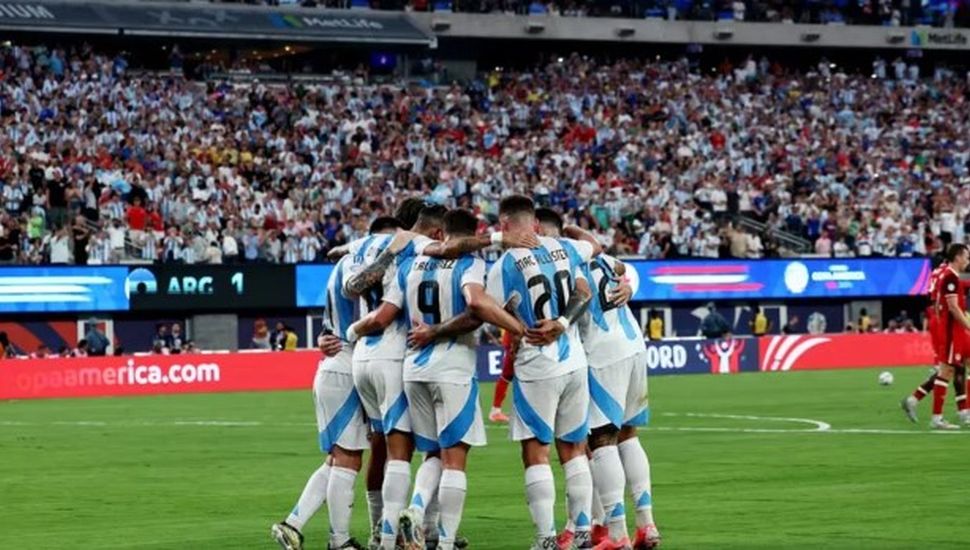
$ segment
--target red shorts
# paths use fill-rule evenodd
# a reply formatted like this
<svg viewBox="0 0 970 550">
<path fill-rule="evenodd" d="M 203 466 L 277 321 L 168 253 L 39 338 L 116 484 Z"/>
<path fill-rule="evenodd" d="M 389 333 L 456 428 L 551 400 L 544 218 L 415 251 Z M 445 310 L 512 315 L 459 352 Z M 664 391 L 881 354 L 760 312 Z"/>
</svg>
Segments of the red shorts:
<svg viewBox="0 0 970 550">
<path fill-rule="evenodd" d="M 945 363 L 954 366 L 963 366 L 966 359 L 970 358 L 970 333 L 961 325 L 951 328 L 950 333 L 944 344 L 944 353 L 942 357 Z"/>
</svg>

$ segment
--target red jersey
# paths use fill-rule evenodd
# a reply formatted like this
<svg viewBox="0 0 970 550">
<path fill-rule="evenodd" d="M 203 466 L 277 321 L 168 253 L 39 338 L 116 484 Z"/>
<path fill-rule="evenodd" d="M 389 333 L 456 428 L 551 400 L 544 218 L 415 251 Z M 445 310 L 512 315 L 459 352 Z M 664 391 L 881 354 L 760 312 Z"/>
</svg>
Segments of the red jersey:
<svg viewBox="0 0 970 550">
<path fill-rule="evenodd" d="M 966 353 L 970 339 L 962 323 L 956 320 L 950 312 L 947 302 L 947 298 L 956 295 L 959 309 L 963 313 L 966 309 L 966 295 L 957 272 L 947 265 L 938 276 L 931 290 L 931 296 L 936 317 L 938 339 L 940 358 L 950 364 L 961 365 Z"/>
</svg>

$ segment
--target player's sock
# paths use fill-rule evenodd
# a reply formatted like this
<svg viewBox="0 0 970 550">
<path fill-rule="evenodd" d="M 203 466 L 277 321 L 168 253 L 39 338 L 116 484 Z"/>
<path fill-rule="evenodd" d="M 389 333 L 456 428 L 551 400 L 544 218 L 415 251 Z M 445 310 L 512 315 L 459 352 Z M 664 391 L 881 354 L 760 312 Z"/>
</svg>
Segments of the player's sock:
<svg viewBox="0 0 970 550">
<path fill-rule="evenodd" d="M 500 377 L 496 383 L 495 392 L 493 397 L 492 408 L 501 410 L 503 404 L 507 394 L 509 386 L 509 381 L 503 377 Z"/>
<path fill-rule="evenodd" d="M 425 509 L 423 525 L 423 530 L 426 541 L 434 541 L 438 540 L 438 523 L 440 515 L 440 495 L 436 492 L 434 497 L 427 505 Z"/>
<path fill-rule="evenodd" d="M 554 514 L 555 494 L 555 486 L 551 467 L 547 464 L 528 466 L 525 472 L 526 496 L 532 519 L 539 537 L 555 536 Z"/>
<path fill-rule="evenodd" d="M 592 495 L 591 512 L 591 522 L 593 526 L 605 524 L 605 515 L 601 499 L 600 498 L 596 489 L 596 485 L 595 476 L 594 477 L 594 490 Z"/>
<path fill-rule="evenodd" d="M 607 445 L 594 450 L 591 466 L 596 493 L 600 498 L 611 540 L 618 541 L 627 536 L 625 507 L 623 502 L 624 498 L 625 481 L 623 467 L 617 447 L 613 445 Z"/>
<path fill-rule="evenodd" d="M 410 483 L 410 463 L 400 460 L 388 460 L 386 467 L 385 476 L 382 493 L 383 503 L 383 513 L 381 533 L 381 546 L 386 550 L 394 550 L 398 531 L 398 520 L 400 513 L 406 506 Z"/>
<path fill-rule="evenodd" d="M 574 531 L 578 533 L 591 530 L 591 504 L 593 485 L 588 459 L 584 454 L 570 460 L 563 465 L 564 469 L 565 485 L 568 501 L 568 516 L 574 525 Z"/>
<path fill-rule="evenodd" d="M 467 490 L 467 479 L 464 471 L 447 469 L 443 471 L 440 480 L 439 498 L 441 508 L 439 530 L 439 548 L 445 550 L 451 550 L 460 524 Z"/>
<path fill-rule="evenodd" d="M 410 508 L 418 513 L 422 520 L 424 516 L 427 505 L 435 498 L 442 473 L 442 463 L 440 459 L 436 457 L 427 457 L 416 472 L 413 492 L 410 504 Z"/>
<path fill-rule="evenodd" d="M 354 501 L 354 485 L 358 472 L 350 469 L 335 466 L 331 471 L 327 491 L 327 499 L 330 523 L 331 546 L 335 548 L 341 546 L 351 538 L 349 532 L 350 526 L 351 512 Z"/>
<path fill-rule="evenodd" d="M 332 467 L 325 463 L 311 475 L 297 503 L 286 520 L 289 525 L 301 531 L 306 523 L 318 510 L 326 500 L 328 481 Z"/>
<path fill-rule="evenodd" d="M 634 437 L 621 442 L 617 446 L 623 466 L 627 484 L 632 495 L 636 514 L 636 523 L 639 528 L 654 523 L 652 511 L 652 496 L 649 460 L 638 438 Z"/>
<path fill-rule="evenodd" d="M 942 416 L 946 394 L 947 393 L 949 381 L 943 379 L 939 377 L 937 377 L 934 383 L 933 394 L 932 413 L 934 418 L 938 418 Z"/>
<path fill-rule="evenodd" d="M 912 396 L 914 398 L 918 401 L 922 400 L 927 395 L 932 392 L 933 388 L 937 375 L 934 373 L 929 376 L 929 378 L 919 385 L 913 393 Z"/>
<path fill-rule="evenodd" d="M 367 501 L 370 520 L 370 524 L 372 531 L 374 525 L 379 525 L 383 514 L 383 507 L 382 490 L 369 490 L 367 493 Z"/>
<path fill-rule="evenodd" d="M 957 408 L 963 416 L 970 405 L 967 399 L 966 373 L 964 368 L 957 368 L 953 380 Z"/>
</svg>

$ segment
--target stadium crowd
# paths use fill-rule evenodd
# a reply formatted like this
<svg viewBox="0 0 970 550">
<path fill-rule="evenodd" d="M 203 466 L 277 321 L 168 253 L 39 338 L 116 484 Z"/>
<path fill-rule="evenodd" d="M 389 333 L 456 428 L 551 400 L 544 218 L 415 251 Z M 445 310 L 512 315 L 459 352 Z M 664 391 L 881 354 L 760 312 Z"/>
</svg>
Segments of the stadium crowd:
<svg viewBox="0 0 970 550">
<path fill-rule="evenodd" d="M 521 191 L 564 211 L 569 221 L 592 230 L 613 253 L 660 257 L 764 257 L 780 253 L 774 238 L 737 230 L 740 215 L 811 241 L 815 254 L 841 256 L 932 254 L 970 230 L 970 160 L 967 76 L 941 67 L 927 75 L 905 60 L 874 60 L 872 74 L 847 74 L 823 59 L 811 71 L 795 72 L 761 58 L 702 71 L 684 61 L 616 61 L 605 65 L 575 54 L 525 72 L 495 71 L 467 84 L 436 88 L 409 84 L 372 84 L 363 73 L 347 74 L 331 83 L 287 86 L 262 83 L 195 82 L 172 74 L 131 73 L 127 56 L 103 56 L 87 46 L 69 50 L 12 46 L 0 49 L 0 263 L 111 263 L 133 259 L 187 263 L 323 261 L 326 250 L 363 235 L 373 217 L 390 211 L 403 196 L 425 196 L 429 201 L 472 208 L 480 215 L 483 232 L 495 225 L 499 197 Z"/>
<path fill-rule="evenodd" d="M 496 13 L 584 17 L 588 16 L 641 18 L 648 17 L 689 20 L 733 20 L 755 22 L 830 24 L 903 25 L 930 25 L 938 27 L 970 27 L 970 5 L 966 2 L 955 2 L 951 0 L 805 0 L 801 1 L 761 0 L 484 0 L 464 1 L 460 0 L 241 0 L 250 4 L 337 8 L 368 8 L 389 10 L 446 11 L 481 13 Z"/>
</svg>

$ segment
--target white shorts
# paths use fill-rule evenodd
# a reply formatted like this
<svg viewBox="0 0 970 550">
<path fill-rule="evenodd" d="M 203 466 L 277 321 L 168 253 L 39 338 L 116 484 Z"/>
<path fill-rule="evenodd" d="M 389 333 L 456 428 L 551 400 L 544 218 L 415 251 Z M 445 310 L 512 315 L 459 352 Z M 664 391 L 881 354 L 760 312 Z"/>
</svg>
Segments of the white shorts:
<svg viewBox="0 0 970 550">
<path fill-rule="evenodd" d="M 473 446 L 485 445 L 486 437 L 479 399 L 479 389 L 477 380 L 471 379 L 469 383 L 461 384 L 442 382 L 405 382 L 405 391 L 408 399 L 410 420 L 416 448 L 422 452 L 430 452 L 464 443 Z"/>
<path fill-rule="evenodd" d="M 319 368 L 315 376 L 313 392 L 319 436 L 319 443 L 322 451 L 330 453 L 335 445 L 346 450 L 364 450 L 369 448 L 368 435 L 369 429 L 359 395 L 354 386 L 352 374 Z M 335 359 L 329 357 L 327 361 Z"/>
<path fill-rule="evenodd" d="M 403 361 L 372 359 L 374 360 L 353 361 L 353 379 L 373 431 L 385 434 L 395 431 L 410 433 L 411 428 L 408 410 L 408 403 L 403 388 Z"/>
<path fill-rule="evenodd" d="M 589 369 L 589 389 L 591 398 L 590 415 L 590 428 L 597 428 L 611 424 L 618 429 L 624 426 L 642 426 L 648 424 L 649 414 L 647 391 L 647 369 L 646 354 L 642 352 L 605 367 Z"/>
<path fill-rule="evenodd" d="M 513 380 L 513 414 L 511 420 L 511 437 L 515 442 L 534 438 L 545 444 L 551 444 L 555 438 L 572 443 L 579 443 L 586 439 L 589 429 L 589 394 L 586 367 L 557 377 L 532 381 Z"/>
</svg>

